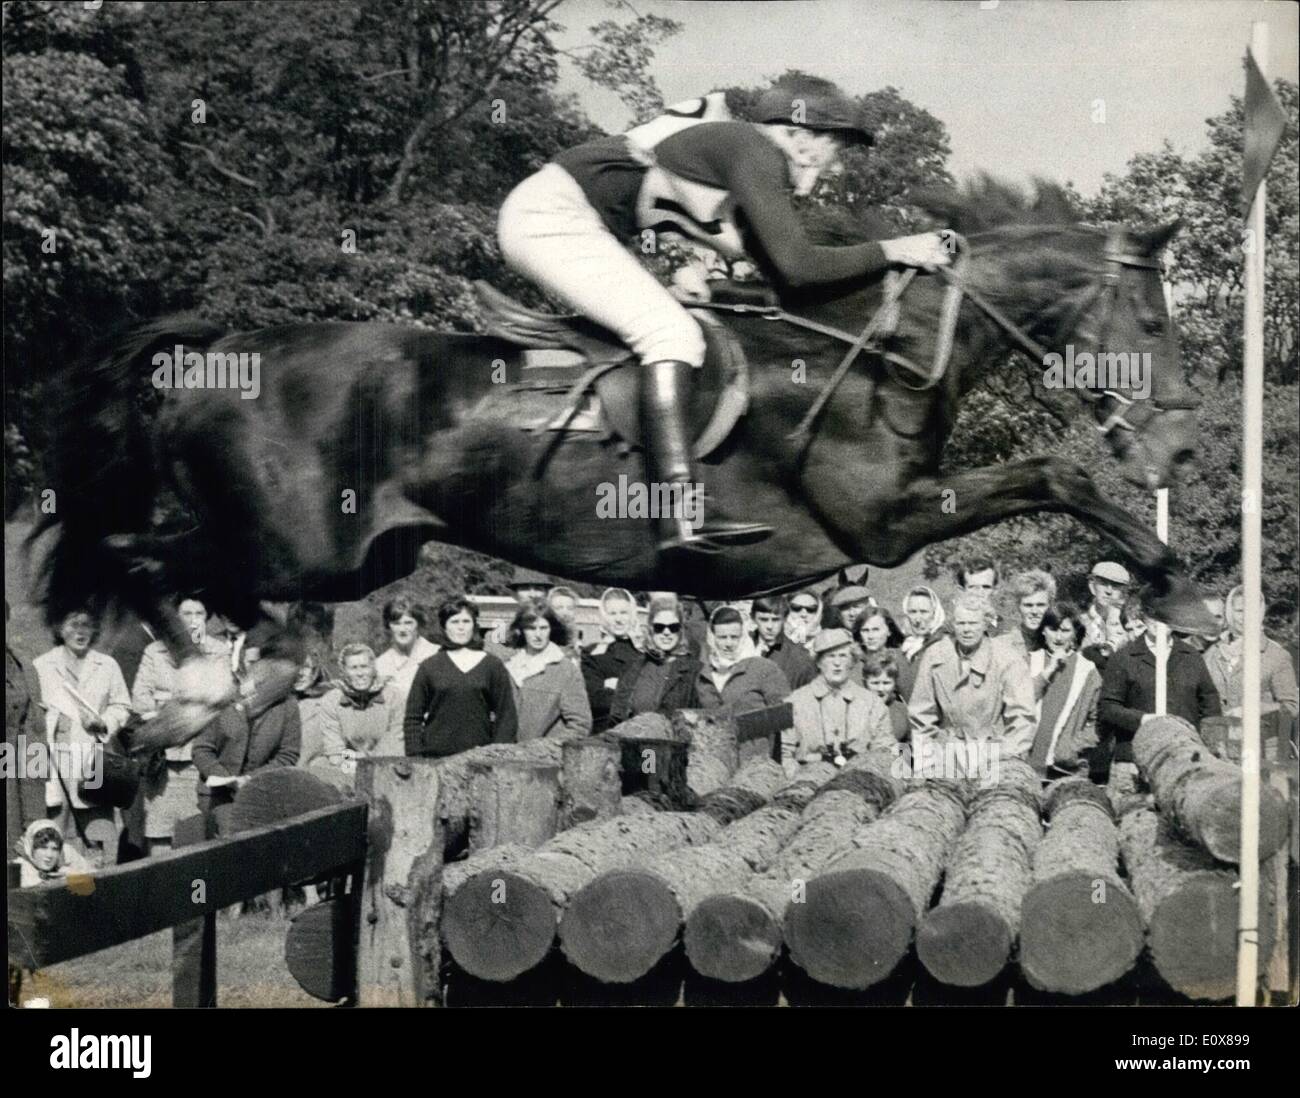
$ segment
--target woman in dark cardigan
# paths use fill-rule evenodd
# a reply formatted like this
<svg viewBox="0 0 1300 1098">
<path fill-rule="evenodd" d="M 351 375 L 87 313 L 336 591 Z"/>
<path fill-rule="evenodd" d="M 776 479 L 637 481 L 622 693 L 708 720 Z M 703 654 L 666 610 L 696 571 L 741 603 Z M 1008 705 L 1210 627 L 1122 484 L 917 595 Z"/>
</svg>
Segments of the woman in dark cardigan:
<svg viewBox="0 0 1300 1098">
<path fill-rule="evenodd" d="M 677 709 L 697 707 L 698 703 L 695 685 L 701 666 L 699 659 L 693 655 L 684 631 L 682 610 L 676 598 L 658 597 L 651 600 L 648 612 L 650 638 L 639 660 L 623 672 L 616 687 L 610 711 L 611 724 L 616 724 L 640 713 L 655 712 L 668 716 Z"/>
<path fill-rule="evenodd" d="M 416 671 L 407 700 L 404 723 L 406 755 L 444 757 L 490 743 L 513 743 L 517 736 L 517 715 L 510 676 L 501 660 L 483 651 L 477 623 L 477 606 L 462 596 L 445 601 L 437 614 L 446 641 L 440 651 L 422 662 Z"/>
</svg>

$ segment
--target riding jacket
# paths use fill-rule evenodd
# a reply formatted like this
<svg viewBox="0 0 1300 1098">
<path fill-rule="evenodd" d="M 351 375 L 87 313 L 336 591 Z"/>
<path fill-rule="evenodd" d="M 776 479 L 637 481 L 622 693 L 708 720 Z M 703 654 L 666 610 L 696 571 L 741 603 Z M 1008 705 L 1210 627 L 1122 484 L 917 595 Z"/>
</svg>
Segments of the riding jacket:
<svg viewBox="0 0 1300 1098">
<path fill-rule="evenodd" d="M 576 180 L 591 205 L 614 235 L 630 240 L 643 230 L 673 232 L 696 238 L 730 259 L 761 252 L 781 282 L 790 286 L 834 282 L 875 273 L 889 265 L 878 242 L 833 247 L 812 244 L 802 228 L 790 200 L 790 182 L 786 156 L 751 123 L 739 121 L 710 121 L 720 113 L 717 94 L 669 108 L 664 115 L 621 135 L 599 138 L 561 153 L 553 160 Z"/>
</svg>

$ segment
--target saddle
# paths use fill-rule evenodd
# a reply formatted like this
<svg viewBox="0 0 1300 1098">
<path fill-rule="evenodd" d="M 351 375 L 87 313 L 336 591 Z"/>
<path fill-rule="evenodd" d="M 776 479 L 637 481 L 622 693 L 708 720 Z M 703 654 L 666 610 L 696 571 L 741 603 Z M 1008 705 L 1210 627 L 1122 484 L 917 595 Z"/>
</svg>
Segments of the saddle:
<svg viewBox="0 0 1300 1098">
<path fill-rule="evenodd" d="M 552 314 L 529 309 L 482 281 L 474 283 L 487 334 L 524 349 L 521 353 L 504 359 L 506 377 L 476 407 L 472 415 L 505 415 L 527 432 L 593 432 L 604 438 L 617 438 L 630 448 L 643 446 L 640 406 L 641 369 L 636 358 L 614 333 L 577 314 Z M 694 457 L 704 458 L 725 440 L 749 404 L 748 364 L 740 344 L 717 317 L 703 310 L 691 309 L 705 336 L 707 351 L 703 368 L 694 371 L 683 417 L 694 439 Z"/>
</svg>

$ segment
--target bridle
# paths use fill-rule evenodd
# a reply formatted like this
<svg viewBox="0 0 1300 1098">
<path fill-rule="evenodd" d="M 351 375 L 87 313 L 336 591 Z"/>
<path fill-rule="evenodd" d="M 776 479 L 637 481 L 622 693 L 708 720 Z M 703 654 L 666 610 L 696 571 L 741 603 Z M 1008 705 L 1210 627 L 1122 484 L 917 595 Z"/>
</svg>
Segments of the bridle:
<svg viewBox="0 0 1300 1098">
<path fill-rule="evenodd" d="M 883 301 L 861 332 L 855 334 L 839 327 L 792 314 L 777 306 L 702 302 L 690 302 L 690 307 L 753 315 L 814 331 L 850 345 L 848 351 L 797 427 L 786 437 L 807 444 L 816 420 L 858 355 L 868 347 L 885 360 L 902 366 L 924 379 L 922 385 L 905 387 L 919 392 L 935 387 L 943 378 L 953 343 L 953 333 L 962 298 L 969 298 L 1008 338 L 1013 345 L 1040 365 L 1050 352 L 963 278 L 970 247 L 960 235 L 953 234 L 959 257 L 952 266 L 933 269 L 947 287 L 934 363 L 928 372 L 897 353 L 870 346 L 872 337 L 887 327 L 899 300 L 914 278 L 917 269 L 908 269 L 886 293 Z M 1096 343 L 1101 347 L 1106 341 L 1125 269 L 1161 270 L 1160 261 L 1130 251 L 1123 226 L 1111 226 L 1105 248 L 1106 269 L 1060 327 L 1075 331 L 1082 319 L 1101 298 L 1102 310 Z M 1115 430 L 1134 432 L 1138 429 L 1126 419 L 1126 412 L 1136 402 L 1115 389 L 1079 390 L 1081 398 L 1097 405 L 1099 419 L 1108 399 L 1113 407 L 1096 429 L 1106 438 Z M 1154 412 L 1194 409 L 1198 404 L 1193 400 L 1147 401 Z"/>
<path fill-rule="evenodd" d="M 1107 269 L 1061 326 L 1064 330 L 1077 330 L 1081 320 L 1094 305 L 1098 298 L 1102 298 L 1102 309 L 1095 345 L 1105 345 L 1125 268 L 1162 271 L 1159 260 L 1129 252 L 1123 226 L 1111 226 L 1104 253 Z M 936 273 L 951 285 L 961 285 L 963 292 L 1008 335 L 1014 345 L 1040 364 L 1049 352 L 975 290 L 961 283 L 959 274 L 940 267 Z M 1113 430 L 1136 431 L 1124 413 L 1135 404 L 1134 400 L 1113 389 L 1104 389 L 1095 395 L 1085 389 L 1079 391 L 1081 398 L 1102 408 L 1101 402 L 1107 399 L 1113 402 L 1114 408 L 1096 429 L 1106 438 Z M 1195 409 L 1198 403 L 1191 399 L 1153 400 L 1149 402 L 1154 412 Z"/>
</svg>

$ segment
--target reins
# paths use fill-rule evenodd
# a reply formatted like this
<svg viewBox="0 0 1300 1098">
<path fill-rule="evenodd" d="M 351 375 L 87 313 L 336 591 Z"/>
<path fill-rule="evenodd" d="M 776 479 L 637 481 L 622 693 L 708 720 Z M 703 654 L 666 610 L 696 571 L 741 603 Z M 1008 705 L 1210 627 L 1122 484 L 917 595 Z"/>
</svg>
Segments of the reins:
<svg viewBox="0 0 1300 1098">
<path fill-rule="evenodd" d="M 692 302 L 690 307 L 754 315 L 814 331 L 848 344 L 849 348 L 807 412 L 786 438 L 799 443 L 799 460 L 810 443 L 815 423 L 860 353 L 868 349 L 885 360 L 901 365 L 925 380 L 921 386 L 904 386 L 916 392 L 932 389 L 943 379 L 950 358 L 962 299 L 967 297 L 1006 335 L 1015 348 L 1041 364 L 1050 352 L 964 279 L 970 250 L 962 237 L 954 233 L 959 255 L 952 266 L 930 269 L 947 284 L 934 357 L 928 374 L 904 356 L 871 345 L 872 338 L 886 324 L 918 270 L 907 269 L 893 286 L 887 287 L 885 297 L 861 332 L 855 335 L 844 329 L 790 313 L 779 306 Z M 1126 251 L 1123 227 L 1115 226 L 1110 230 L 1104 255 L 1108 268 L 1076 309 L 1070 323 L 1076 323 L 1102 293 L 1107 294 L 1100 336 L 1104 342 L 1123 268 L 1161 269 L 1159 261 Z M 1135 401 L 1110 388 L 1089 400 L 1093 402 L 1109 398 L 1119 407 L 1096 429 L 1105 437 L 1114 429 L 1137 430 L 1125 417 L 1125 411 Z M 874 394 L 874 382 L 868 400 Z"/>
</svg>

